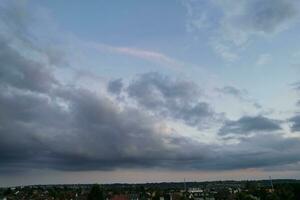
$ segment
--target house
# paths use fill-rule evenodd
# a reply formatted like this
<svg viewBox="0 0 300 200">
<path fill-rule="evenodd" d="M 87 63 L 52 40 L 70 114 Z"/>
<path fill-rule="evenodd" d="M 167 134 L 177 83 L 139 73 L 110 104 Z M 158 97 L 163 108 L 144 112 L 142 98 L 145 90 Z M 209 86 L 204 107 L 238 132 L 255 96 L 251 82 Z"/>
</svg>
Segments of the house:
<svg viewBox="0 0 300 200">
<path fill-rule="evenodd" d="M 130 200 L 128 196 L 123 194 L 118 194 L 120 195 L 113 195 L 111 198 L 111 200 Z"/>
</svg>

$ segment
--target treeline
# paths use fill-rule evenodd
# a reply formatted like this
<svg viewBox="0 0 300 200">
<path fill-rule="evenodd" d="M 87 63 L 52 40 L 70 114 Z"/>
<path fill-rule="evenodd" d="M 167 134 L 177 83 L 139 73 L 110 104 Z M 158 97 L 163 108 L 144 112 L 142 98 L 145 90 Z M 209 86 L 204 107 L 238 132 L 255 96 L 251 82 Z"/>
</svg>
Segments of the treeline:
<svg viewBox="0 0 300 200">
<path fill-rule="evenodd" d="M 264 187 L 260 187 L 252 185 L 247 185 L 245 190 L 237 194 L 236 199 L 239 200 L 253 200 L 257 199 L 264 200 L 300 200 L 300 185 L 299 181 L 298 183 L 294 182 L 296 183 L 275 183 L 274 185 L 274 189 L 272 189 Z"/>
</svg>

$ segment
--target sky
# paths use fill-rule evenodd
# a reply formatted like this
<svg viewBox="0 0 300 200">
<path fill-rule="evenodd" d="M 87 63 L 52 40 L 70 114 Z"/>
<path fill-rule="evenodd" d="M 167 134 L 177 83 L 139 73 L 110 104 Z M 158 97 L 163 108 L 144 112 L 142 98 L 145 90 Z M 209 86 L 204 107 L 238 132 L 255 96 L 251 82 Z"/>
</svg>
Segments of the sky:
<svg viewBox="0 0 300 200">
<path fill-rule="evenodd" d="M 300 2 L 293 0 L 175 0 L 79 1 L 2 0 L 0 4 L 0 174 L 0 186 L 60 183 L 77 183 L 154 182 L 167 181 L 244 180 L 276 178 L 300 178 L 300 14 Z"/>
</svg>

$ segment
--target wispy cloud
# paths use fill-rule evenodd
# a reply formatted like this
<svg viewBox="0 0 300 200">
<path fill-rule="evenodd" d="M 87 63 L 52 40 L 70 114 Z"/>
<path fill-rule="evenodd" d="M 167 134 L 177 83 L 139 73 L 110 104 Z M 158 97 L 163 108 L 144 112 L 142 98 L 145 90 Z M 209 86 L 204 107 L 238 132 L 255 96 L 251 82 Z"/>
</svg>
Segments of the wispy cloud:
<svg viewBox="0 0 300 200">
<path fill-rule="evenodd" d="M 296 1 L 288 0 L 284 1 L 278 0 L 267 0 L 263 1 L 259 0 L 248 1 L 242 0 L 237 2 L 233 0 L 223 1 L 218 0 L 206 1 L 188 0 L 182 2 L 186 10 L 187 23 L 186 21 L 187 32 L 199 35 L 204 32 L 209 32 L 212 49 L 225 60 L 232 62 L 236 60 L 247 45 L 256 38 L 261 36 L 265 37 L 274 35 L 288 29 L 294 24 L 299 21 L 298 10 L 299 5 Z"/>
<path fill-rule="evenodd" d="M 251 104 L 257 109 L 259 109 L 263 107 L 254 99 L 249 96 L 248 91 L 244 89 L 240 89 L 236 87 L 232 86 L 225 86 L 222 88 L 215 88 L 217 89 L 215 90 L 221 94 L 226 95 L 230 95 L 237 98 L 238 99 L 242 102 L 250 103 Z"/>
<path fill-rule="evenodd" d="M 183 67 L 184 67 L 185 63 L 171 57 L 162 53 L 154 51 L 136 48 L 130 47 L 118 46 L 114 46 L 103 44 L 92 43 L 88 43 L 88 47 L 89 46 L 97 50 L 103 51 L 131 56 L 136 58 L 146 60 L 151 62 L 160 64 L 161 65 L 166 67 L 175 69 L 177 70 Z"/>
<path fill-rule="evenodd" d="M 268 64 L 270 64 L 270 63 L 272 60 L 272 56 L 269 54 L 263 54 L 259 55 L 259 56 L 256 62 L 257 67 L 258 66 L 264 66 Z"/>
</svg>

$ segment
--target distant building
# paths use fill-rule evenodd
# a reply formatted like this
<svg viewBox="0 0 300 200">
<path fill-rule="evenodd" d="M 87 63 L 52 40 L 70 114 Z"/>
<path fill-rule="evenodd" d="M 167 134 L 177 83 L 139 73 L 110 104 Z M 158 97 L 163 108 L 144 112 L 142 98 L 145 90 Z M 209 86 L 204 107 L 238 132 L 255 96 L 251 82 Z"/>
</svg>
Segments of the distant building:
<svg viewBox="0 0 300 200">
<path fill-rule="evenodd" d="M 121 194 L 119 195 L 113 195 L 111 198 L 111 200 L 130 200 L 128 196 L 126 195 Z"/>
</svg>

